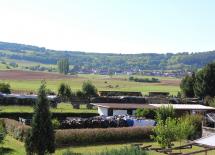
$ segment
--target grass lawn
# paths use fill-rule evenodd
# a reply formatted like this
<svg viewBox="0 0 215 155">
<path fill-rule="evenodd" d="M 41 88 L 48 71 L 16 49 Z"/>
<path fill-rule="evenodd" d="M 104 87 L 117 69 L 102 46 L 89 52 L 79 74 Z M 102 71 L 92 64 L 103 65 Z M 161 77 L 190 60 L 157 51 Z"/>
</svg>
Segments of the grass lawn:
<svg viewBox="0 0 215 155">
<path fill-rule="evenodd" d="M 155 77 L 160 79 L 162 83 L 146 83 L 129 81 L 127 80 L 129 76 L 127 75 L 116 75 L 111 78 L 107 75 L 82 74 L 77 77 L 78 78 L 57 79 L 52 79 L 46 80 L 47 84 L 47 88 L 56 92 L 57 92 L 59 86 L 62 82 L 66 83 L 70 85 L 73 91 L 75 91 L 80 90 L 84 81 L 91 80 L 98 90 L 109 90 L 130 91 L 139 91 L 143 93 L 144 94 L 146 94 L 151 91 L 162 91 L 169 92 L 175 96 L 180 89 L 179 84 L 180 79 L 173 78 L 167 77 Z M 24 91 L 28 92 L 31 91 L 36 92 L 41 84 L 41 80 L 0 80 L 0 82 L 5 82 L 10 84 L 13 91 Z"/>
<path fill-rule="evenodd" d="M 107 149 L 118 149 L 127 146 L 131 145 L 133 143 L 126 143 L 124 144 L 113 144 L 89 146 L 82 146 L 66 148 L 58 148 L 55 153 L 55 155 L 62 155 L 62 153 L 69 149 L 77 153 L 82 153 L 86 155 L 88 155 L 91 153 L 99 152 L 103 151 Z M 21 142 L 15 139 L 8 135 L 7 134 L 5 141 L 4 139 L 3 149 L 6 155 L 25 155 L 24 143 Z M 188 152 L 200 150 L 202 148 L 197 147 L 193 147 L 192 149 L 187 150 L 183 150 L 183 152 Z M 144 145 L 153 145 L 153 147 L 157 147 L 158 146 L 157 143 L 153 142 L 143 142 Z M 160 155 L 162 154 L 152 151 L 147 153 L 150 155 Z M 214 155 L 215 153 L 215 151 L 210 151 L 212 152 L 208 152 L 208 155 Z M 204 155 L 204 153 L 200 153 L 202 154 L 197 154 L 200 155 Z M 178 143 L 175 144 L 178 145 Z"/>
<path fill-rule="evenodd" d="M 51 111 L 54 112 L 63 112 L 80 113 L 97 113 L 97 109 L 87 109 L 85 105 L 81 105 L 80 109 L 73 109 L 72 105 L 69 103 L 60 103 L 57 108 L 51 108 Z M 0 106 L 0 112 L 33 112 L 33 107 L 31 106 Z"/>
</svg>

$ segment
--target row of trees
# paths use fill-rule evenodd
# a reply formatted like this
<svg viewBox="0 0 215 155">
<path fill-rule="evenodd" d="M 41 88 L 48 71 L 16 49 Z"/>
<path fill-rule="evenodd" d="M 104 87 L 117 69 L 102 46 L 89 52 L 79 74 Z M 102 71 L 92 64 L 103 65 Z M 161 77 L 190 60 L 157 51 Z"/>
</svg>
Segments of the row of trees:
<svg viewBox="0 0 215 155">
<path fill-rule="evenodd" d="M 59 60 L 58 59 L 57 64 L 59 73 L 64 74 L 68 74 L 69 70 L 69 59 L 68 58 L 64 58 Z"/>
<path fill-rule="evenodd" d="M 72 92 L 71 88 L 68 84 L 64 83 L 61 83 L 58 90 L 58 95 L 61 99 L 62 101 L 67 102 L 65 101 L 70 101 L 72 97 L 76 97 L 75 96 L 82 99 L 82 98 L 91 99 L 89 98 L 97 96 L 97 88 L 93 85 L 91 81 L 84 81 L 83 85 L 82 86 L 82 90 L 77 91 L 76 93 Z"/>
<path fill-rule="evenodd" d="M 192 74 L 192 76 L 187 75 L 182 81 L 180 85 L 180 87 L 185 97 L 193 97 L 195 96 L 201 98 L 205 98 L 206 96 L 215 97 L 215 63 L 211 63 L 207 65 L 204 68 L 199 71 Z"/>
</svg>

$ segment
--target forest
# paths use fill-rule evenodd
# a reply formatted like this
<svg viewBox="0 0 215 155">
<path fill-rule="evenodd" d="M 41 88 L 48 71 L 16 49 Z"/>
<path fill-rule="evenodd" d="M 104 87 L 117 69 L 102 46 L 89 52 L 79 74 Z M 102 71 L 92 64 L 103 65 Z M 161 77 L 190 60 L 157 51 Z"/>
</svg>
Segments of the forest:
<svg viewBox="0 0 215 155">
<path fill-rule="evenodd" d="M 78 51 L 58 51 L 30 45 L 18 44 L 14 43 L 0 42 L 0 60 L 3 61 L 7 59 L 18 60 L 23 60 L 41 63 L 46 64 L 56 64 L 60 58 L 69 58 L 69 62 L 76 70 L 80 69 L 85 70 L 91 70 L 96 69 L 103 70 L 107 70 L 110 72 L 116 72 L 129 71 L 133 72 L 143 70 L 179 70 L 192 71 L 202 67 L 207 64 L 215 60 L 215 51 L 196 52 L 194 53 L 183 52 L 175 54 L 171 53 L 161 54 L 152 53 L 132 54 L 122 54 L 100 53 L 90 53 Z"/>
</svg>

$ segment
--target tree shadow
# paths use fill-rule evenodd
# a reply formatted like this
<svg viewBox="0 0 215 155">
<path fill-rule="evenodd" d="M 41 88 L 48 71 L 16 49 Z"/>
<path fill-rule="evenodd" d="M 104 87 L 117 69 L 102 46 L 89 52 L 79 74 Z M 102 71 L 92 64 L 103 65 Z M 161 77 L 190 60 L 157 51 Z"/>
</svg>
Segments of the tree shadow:
<svg viewBox="0 0 215 155">
<path fill-rule="evenodd" d="M 14 149 L 6 147 L 0 147 L 0 155 L 12 154 L 10 153 L 14 152 Z"/>
</svg>

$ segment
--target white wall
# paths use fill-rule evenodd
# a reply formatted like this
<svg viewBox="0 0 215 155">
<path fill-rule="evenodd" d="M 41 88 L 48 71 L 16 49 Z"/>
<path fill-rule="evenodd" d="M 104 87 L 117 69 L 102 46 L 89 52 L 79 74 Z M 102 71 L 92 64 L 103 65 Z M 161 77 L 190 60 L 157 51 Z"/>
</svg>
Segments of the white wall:
<svg viewBox="0 0 215 155">
<path fill-rule="evenodd" d="M 108 116 L 108 109 L 107 108 L 99 107 L 98 108 L 98 112 L 101 117 L 101 115 Z"/>
<path fill-rule="evenodd" d="M 113 116 L 116 115 L 127 115 L 127 110 L 113 110 Z"/>
</svg>

